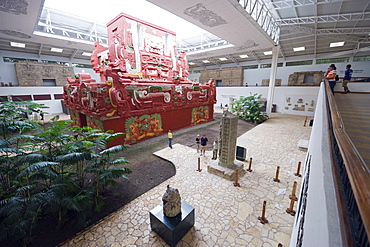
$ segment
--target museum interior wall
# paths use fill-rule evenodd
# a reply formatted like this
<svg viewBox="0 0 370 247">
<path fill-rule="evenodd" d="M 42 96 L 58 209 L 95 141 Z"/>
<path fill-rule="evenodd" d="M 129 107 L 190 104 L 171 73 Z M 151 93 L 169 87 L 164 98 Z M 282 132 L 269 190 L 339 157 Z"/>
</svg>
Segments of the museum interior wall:
<svg viewBox="0 0 370 247">
<path fill-rule="evenodd" d="M 45 85 L 50 86 L 62 86 L 68 83 L 66 77 L 74 77 L 74 72 L 73 68 L 66 65 L 60 64 L 41 63 L 35 62 L 18 62 L 13 65 L 15 65 L 18 84 L 20 86 L 32 86 L 41 87 Z"/>
<path fill-rule="evenodd" d="M 239 86 L 243 86 L 244 76 L 243 68 L 241 67 L 232 67 L 234 68 L 229 68 L 206 70 L 201 71 L 199 82 L 203 83 L 208 82 L 209 78 L 213 78 L 216 82 L 216 86 L 231 87 Z"/>
</svg>

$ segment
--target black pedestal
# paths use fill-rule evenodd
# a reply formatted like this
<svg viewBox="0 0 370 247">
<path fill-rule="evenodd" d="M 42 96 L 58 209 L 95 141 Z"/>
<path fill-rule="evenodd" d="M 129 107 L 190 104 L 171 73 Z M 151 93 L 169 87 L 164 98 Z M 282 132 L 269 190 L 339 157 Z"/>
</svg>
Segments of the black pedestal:
<svg viewBox="0 0 370 247">
<path fill-rule="evenodd" d="M 181 213 L 175 217 L 168 217 L 164 215 L 163 210 L 163 203 L 158 204 L 157 206 L 150 211 L 150 222 L 152 230 L 156 232 L 164 241 L 172 247 L 174 247 L 186 234 L 194 225 L 194 208 L 185 202 L 181 201 Z"/>
<path fill-rule="evenodd" d="M 236 146 L 236 158 L 237 160 L 244 161 L 246 157 L 246 150 L 245 148 L 240 146 Z"/>
</svg>

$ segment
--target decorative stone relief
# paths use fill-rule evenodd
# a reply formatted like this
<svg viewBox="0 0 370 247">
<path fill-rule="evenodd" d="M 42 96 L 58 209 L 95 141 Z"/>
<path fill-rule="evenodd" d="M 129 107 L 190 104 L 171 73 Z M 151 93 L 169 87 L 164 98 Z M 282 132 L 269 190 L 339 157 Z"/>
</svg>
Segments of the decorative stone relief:
<svg viewBox="0 0 370 247">
<path fill-rule="evenodd" d="M 222 82 L 222 86 L 235 86 L 240 87 L 238 86 L 243 86 L 244 74 L 243 68 L 241 67 L 236 67 L 232 68 L 225 68 L 221 69 L 207 70 L 201 71 L 201 74 L 199 80 L 203 83 L 207 82 L 210 78 L 212 78 L 216 80 L 221 80 Z"/>
<path fill-rule="evenodd" d="M 213 27 L 228 23 L 225 20 L 216 13 L 207 9 L 202 3 L 197 4 L 186 9 L 185 9 L 183 13 L 197 20 L 206 26 Z"/>
<path fill-rule="evenodd" d="M 174 217 L 181 213 L 181 198 L 178 189 L 172 188 L 168 185 L 167 184 L 167 189 L 165 193 L 162 198 L 163 204 L 163 212 L 165 216 L 170 217 Z"/>
<path fill-rule="evenodd" d="M 30 39 L 31 37 L 31 36 L 24 33 L 18 32 L 13 30 L 9 30 L 5 29 L 7 30 L 0 30 L 0 32 L 7 35 L 16 37 L 26 39 Z"/>
<path fill-rule="evenodd" d="M 27 8 L 29 4 L 28 4 L 26 0 L 4 0 L 0 1 L 0 11 L 1 11 L 13 14 L 18 15 L 22 14 L 27 15 Z"/>
<path fill-rule="evenodd" d="M 307 71 L 305 72 L 294 72 L 293 74 L 289 75 L 288 84 L 288 86 L 319 86 L 321 82 L 324 75 L 324 72 L 322 71 Z M 312 81 L 308 82 L 304 79 L 308 76 L 311 77 Z"/>
<path fill-rule="evenodd" d="M 15 64 L 17 78 L 19 86 L 43 86 L 43 79 L 55 79 L 56 86 L 62 86 L 67 84 L 66 78 L 69 76 L 74 76 L 74 72 L 72 67 L 69 67 L 65 65 L 54 64 L 50 64 L 46 65 L 44 63 L 30 62 L 19 62 Z"/>
</svg>

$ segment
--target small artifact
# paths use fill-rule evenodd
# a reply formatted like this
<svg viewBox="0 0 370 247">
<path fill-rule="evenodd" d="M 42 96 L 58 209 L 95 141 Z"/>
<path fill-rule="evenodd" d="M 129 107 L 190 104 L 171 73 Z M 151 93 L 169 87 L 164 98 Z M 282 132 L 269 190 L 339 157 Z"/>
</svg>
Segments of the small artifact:
<svg viewBox="0 0 370 247">
<path fill-rule="evenodd" d="M 165 193 L 162 198 L 163 204 L 163 212 L 165 216 L 170 217 L 174 217 L 181 213 L 181 198 L 178 189 L 172 188 L 168 185 L 167 184 L 167 189 Z"/>
</svg>

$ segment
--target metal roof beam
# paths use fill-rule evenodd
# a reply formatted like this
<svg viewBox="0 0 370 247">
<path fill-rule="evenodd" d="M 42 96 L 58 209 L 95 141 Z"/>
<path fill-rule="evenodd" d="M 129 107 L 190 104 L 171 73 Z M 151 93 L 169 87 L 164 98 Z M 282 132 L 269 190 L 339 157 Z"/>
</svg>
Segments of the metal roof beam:
<svg viewBox="0 0 370 247">
<path fill-rule="evenodd" d="M 326 35 L 354 35 L 352 34 L 361 35 L 368 35 L 370 32 L 370 27 L 366 27 L 348 28 L 337 28 L 321 29 L 317 29 L 299 26 L 296 26 L 292 25 L 290 26 L 284 26 L 283 25 L 282 30 L 288 30 L 306 33 L 310 33 Z"/>
<path fill-rule="evenodd" d="M 325 4 L 335 2 L 339 2 L 348 1 L 350 0 L 293 0 L 289 1 L 285 0 L 280 0 L 282 1 L 277 1 L 271 2 L 268 4 L 270 9 L 274 9 L 277 10 L 287 8 L 292 8 L 306 6 L 312 5 Z"/>
<path fill-rule="evenodd" d="M 310 24 L 319 23 L 343 22 L 354 21 L 369 21 L 370 19 L 370 12 L 361 12 L 361 13 L 339 14 L 332 15 L 312 16 L 307 17 L 291 18 L 286 18 L 278 20 L 277 21 L 281 26 L 292 25 Z"/>
<path fill-rule="evenodd" d="M 234 62 L 235 64 L 239 65 L 239 61 L 231 55 L 229 54 L 228 53 L 225 57 L 230 60 Z"/>
<path fill-rule="evenodd" d="M 246 53 L 251 56 L 256 60 L 257 60 L 259 63 L 261 59 L 259 58 L 257 54 L 253 51 L 250 51 Z"/>
</svg>

